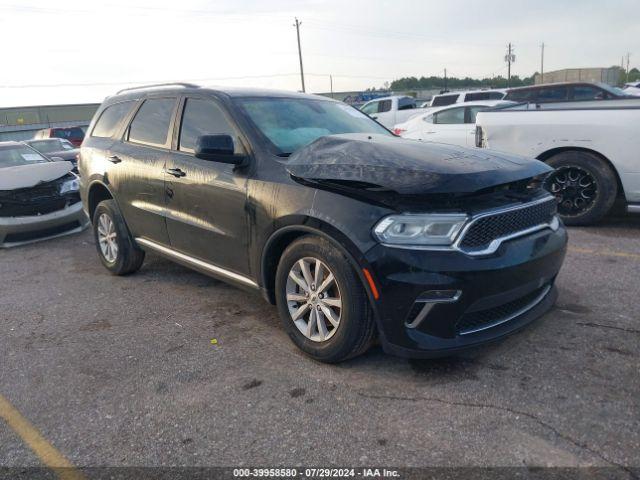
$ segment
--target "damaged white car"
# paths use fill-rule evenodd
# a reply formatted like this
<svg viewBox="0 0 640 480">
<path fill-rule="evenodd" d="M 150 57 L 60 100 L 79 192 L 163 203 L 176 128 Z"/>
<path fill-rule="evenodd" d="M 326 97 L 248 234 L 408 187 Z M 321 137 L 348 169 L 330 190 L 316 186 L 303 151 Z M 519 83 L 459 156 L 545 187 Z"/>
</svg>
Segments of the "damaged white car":
<svg viewBox="0 0 640 480">
<path fill-rule="evenodd" d="M 15 246 L 77 232 L 87 227 L 88 220 L 82 209 L 82 205 L 78 191 L 79 185 L 78 177 L 72 172 L 73 166 L 69 161 L 52 162 L 47 159 L 38 152 L 25 144 L 17 142 L 0 142 L 0 248 Z"/>
</svg>

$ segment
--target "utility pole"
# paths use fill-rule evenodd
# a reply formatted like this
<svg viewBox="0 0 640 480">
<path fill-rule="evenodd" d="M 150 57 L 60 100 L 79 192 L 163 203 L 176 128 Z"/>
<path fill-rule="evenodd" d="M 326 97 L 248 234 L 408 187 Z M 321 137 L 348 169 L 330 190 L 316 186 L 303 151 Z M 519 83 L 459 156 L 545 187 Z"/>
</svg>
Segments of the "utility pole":
<svg viewBox="0 0 640 480">
<path fill-rule="evenodd" d="M 448 91 L 447 88 L 447 70 L 445 67 L 444 72 L 444 89 L 443 93 L 446 93 Z"/>
<path fill-rule="evenodd" d="M 508 66 L 508 72 L 507 85 L 508 89 L 510 87 L 511 71 L 511 64 L 516 61 L 515 60 L 515 56 L 513 53 L 513 47 L 511 43 L 509 43 L 508 46 L 508 51 L 506 56 L 505 54 L 505 62 L 507 62 Z"/>
<path fill-rule="evenodd" d="M 630 52 L 627 52 L 626 57 L 626 78 L 625 82 L 629 82 L 629 72 L 630 56 Z"/>
<path fill-rule="evenodd" d="M 302 92 L 306 92 L 305 86 L 303 66 L 302 55 L 301 50 L 300 33 L 299 28 L 301 24 L 296 17 L 294 26 L 296 27 L 299 58 L 300 68 L 300 72 L 302 88 Z"/>
<path fill-rule="evenodd" d="M 539 83 L 544 83 L 544 50 L 545 46 L 544 41 L 541 45 L 541 82 Z"/>
<path fill-rule="evenodd" d="M 333 84 L 332 75 L 329 75 L 330 79 L 330 88 L 331 96 L 333 99 Z"/>
</svg>

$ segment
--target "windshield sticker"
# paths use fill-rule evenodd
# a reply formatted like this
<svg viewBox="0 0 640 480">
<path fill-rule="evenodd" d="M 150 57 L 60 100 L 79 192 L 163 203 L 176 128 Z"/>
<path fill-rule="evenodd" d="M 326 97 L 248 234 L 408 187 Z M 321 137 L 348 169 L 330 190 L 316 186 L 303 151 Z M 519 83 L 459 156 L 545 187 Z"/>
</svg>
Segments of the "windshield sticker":
<svg viewBox="0 0 640 480">
<path fill-rule="evenodd" d="M 31 161 L 29 162 L 36 161 L 41 161 L 45 159 L 40 155 L 32 153 L 27 153 L 29 154 L 21 154 L 22 158 L 26 161 Z"/>
</svg>

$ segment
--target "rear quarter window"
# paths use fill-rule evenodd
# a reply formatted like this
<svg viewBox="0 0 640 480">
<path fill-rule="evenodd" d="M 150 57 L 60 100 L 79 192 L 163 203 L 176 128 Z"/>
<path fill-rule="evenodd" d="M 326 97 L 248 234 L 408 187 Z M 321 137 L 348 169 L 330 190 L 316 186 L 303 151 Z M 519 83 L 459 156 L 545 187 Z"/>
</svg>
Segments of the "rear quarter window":
<svg viewBox="0 0 640 480">
<path fill-rule="evenodd" d="M 107 138 L 112 137 L 116 132 L 121 122 L 131 109 L 134 102 L 130 101 L 115 104 L 108 107 L 101 113 L 90 136 Z"/>
<path fill-rule="evenodd" d="M 432 104 L 433 107 L 438 106 L 445 106 L 450 105 L 456 103 L 457 100 L 459 95 L 457 94 L 453 94 L 455 95 L 443 95 L 435 97 L 434 98 Z"/>
</svg>

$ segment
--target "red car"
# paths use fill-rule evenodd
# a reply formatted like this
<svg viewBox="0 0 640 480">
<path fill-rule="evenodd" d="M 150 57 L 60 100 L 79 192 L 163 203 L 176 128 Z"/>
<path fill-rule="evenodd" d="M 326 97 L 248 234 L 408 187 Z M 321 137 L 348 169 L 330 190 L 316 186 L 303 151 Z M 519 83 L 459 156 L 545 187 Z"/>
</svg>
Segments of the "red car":
<svg viewBox="0 0 640 480">
<path fill-rule="evenodd" d="M 84 139 L 84 132 L 82 128 L 78 127 L 61 127 L 57 128 L 50 128 L 39 130 L 35 135 L 34 139 L 58 138 L 65 139 L 72 143 L 74 146 L 79 147 Z"/>
</svg>

